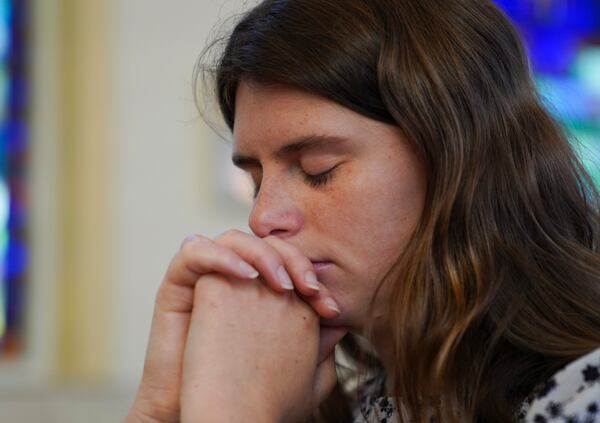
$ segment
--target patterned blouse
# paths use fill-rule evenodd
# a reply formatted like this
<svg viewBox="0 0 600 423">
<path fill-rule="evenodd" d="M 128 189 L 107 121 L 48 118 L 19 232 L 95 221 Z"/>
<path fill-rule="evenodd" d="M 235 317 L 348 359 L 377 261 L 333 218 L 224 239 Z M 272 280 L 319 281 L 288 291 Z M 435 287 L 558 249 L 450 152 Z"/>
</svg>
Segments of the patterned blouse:
<svg viewBox="0 0 600 423">
<path fill-rule="evenodd" d="M 547 381 L 536 395 L 523 405 L 516 422 L 521 423 L 600 423 L 600 347 L 590 353 L 572 362 Z M 385 377 L 381 376 L 370 380 L 363 388 L 364 394 L 359 406 L 354 410 L 353 423 L 401 423 L 402 420 L 393 399 L 384 396 L 385 388 Z"/>
</svg>

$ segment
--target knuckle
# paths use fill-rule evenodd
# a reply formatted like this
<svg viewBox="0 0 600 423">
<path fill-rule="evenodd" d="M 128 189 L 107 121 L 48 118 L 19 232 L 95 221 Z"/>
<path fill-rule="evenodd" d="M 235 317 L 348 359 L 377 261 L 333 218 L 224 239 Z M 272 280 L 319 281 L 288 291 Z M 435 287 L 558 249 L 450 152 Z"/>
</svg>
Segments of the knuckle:
<svg viewBox="0 0 600 423">
<path fill-rule="evenodd" d="M 278 256 L 277 249 L 272 245 L 264 238 L 256 238 L 250 241 L 252 246 L 251 251 L 256 257 L 258 259 L 265 256 Z"/>
<path fill-rule="evenodd" d="M 194 242 L 197 236 L 198 235 L 193 234 L 185 237 L 180 244 L 180 250 L 184 248 L 187 245 L 192 242 Z"/>
<path fill-rule="evenodd" d="M 263 239 L 274 248 L 290 257 L 304 257 L 300 249 L 291 243 L 272 235 L 271 235 Z"/>
<path fill-rule="evenodd" d="M 215 240 L 216 241 L 226 241 L 239 238 L 240 236 L 244 235 L 244 233 L 238 229 L 232 228 L 234 229 L 229 229 L 226 231 L 220 234 Z"/>
<path fill-rule="evenodd" d="M 182 256 L 184 260 L 188 260 L 192 257 L 193 257 L 196 251 L 196 244 L 193 242 L 187 242 L 182 246 L 180 250 Z"/>
<path fill-rule="evenodd" d="M 276 262 L 282 265 L 283 261 L 282 253 L 275 248 L 269 244 L 265 243 L 261 243 L 255 251 L 255 253 L 257 256 L 257 260 L 260 260 Z"/>
<path fill-rule="evenodd" d="M 294 250 L 289 247 L 294 247 L 287 242 L 282 240 L 275 236 L 269 236 L 264 239 L 268 246 L 278 252 L 279 254 L 288 256 L 294 253 Z"/>
<path fill-rule="evenodd" d="M 192 248 L 197 245 L 200 244 L 204 244 L 208 241 L 210 241 L 209 239 L 201 235 L 196 234 L 192 234 L 184 238 L 184 239 L 180 245 L 180 250 L 186 250 Z"/>
<path fill-rule="evenodd" d="M 186 242 L 180 249 L 180 251 L 181 255 L 184 259 L 190 256 L 192 252 L 193 249 L 192 242 Z"/>
<path fill-rule="evenodd" d="M 291 244 L 289 244 L 289 250 L 291 255 L 295 258 L 304 262 L 308 262 L 308 260 L 298 247 L 295 246 Z"/>
<path fill-rule="evenodd" d="M 264 241 L 269 243 L 270 244 L 276 244 L 280 242 L 281 240 L 277 237 L 273 235 L 269 235 L 261 239 L 265 240 Z"/>
<path fill-rule="evenodd" d="M 263 238 L 267 247 L 270 250 L 276 252 L 279 256 L 288 257 L 294 252 L 288 247 L 291 245 L 283 241 L 275 236 L 270 236 Z"/>
</svg>

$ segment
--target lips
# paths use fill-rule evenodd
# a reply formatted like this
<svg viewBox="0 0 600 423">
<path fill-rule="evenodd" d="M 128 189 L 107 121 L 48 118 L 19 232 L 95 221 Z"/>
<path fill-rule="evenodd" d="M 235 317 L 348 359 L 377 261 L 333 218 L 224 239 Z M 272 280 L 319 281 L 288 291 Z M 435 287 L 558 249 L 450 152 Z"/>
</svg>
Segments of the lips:
<svg viewBox="0 0 600 423">
<path fill-rule="evenodd" d="M 315 269 L 315 271 L 318 271 L 323 269 L 332 264 L 334 264 L 330 261 L 320 260 L 311 260 Z"/>
</svg>

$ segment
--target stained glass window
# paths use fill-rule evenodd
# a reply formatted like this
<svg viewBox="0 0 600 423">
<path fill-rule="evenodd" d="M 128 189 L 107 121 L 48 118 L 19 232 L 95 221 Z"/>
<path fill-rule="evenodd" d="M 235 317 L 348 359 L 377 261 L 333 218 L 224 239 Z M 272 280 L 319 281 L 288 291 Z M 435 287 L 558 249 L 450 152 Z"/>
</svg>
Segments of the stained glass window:
<svg viewBox="0 0 600 423">
<path fill-rule="evenodd" d="M 26 110 L 27 94 L 25 36 L 24 29 L 26 2 L 22 0 L 0 0 L 0 234 L 0 276 L 0 359 L 16 357 L 22 348 L 23 332 L 23 288 L 27 259 L 27 250 L 25 240 L 26 207 L 27 203 L 25 184 L 25 168 L 27 141 Z"/>
<path fill-rule="evenodd" d="M 520 29 L 528 48 L 540 92 L 547 102 L 549 110 L 566 126 L 594 180 L 600 185 L 600 0 L 496 0 L 497 4 L 507 13 Z"/>
</svg>

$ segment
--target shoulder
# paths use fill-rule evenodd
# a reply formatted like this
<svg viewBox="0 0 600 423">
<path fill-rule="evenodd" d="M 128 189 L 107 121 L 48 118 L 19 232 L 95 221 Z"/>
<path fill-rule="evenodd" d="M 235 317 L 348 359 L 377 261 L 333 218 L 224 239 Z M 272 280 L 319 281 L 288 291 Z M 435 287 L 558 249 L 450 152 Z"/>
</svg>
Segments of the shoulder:
<svg viewBox="0 0 600 423">
<path fill-rule="evenodd" d="M 562 422 L 575 423 L 600 423 L 600 347 L 590 353 L 574 361 L 557 373 L 544 384 L 535 395 L 523 413 L 524 417 L 522 421 L 528 423 Z"/>
<path fill-rule="evenodd" d="M 590 353 L 574 361 L 558 372 L 543 385 L 539 389 L 525 406 L 518 420 L 524 423 L 600 423 L 600 347 Z M 401 421 L 396 404 L 393 399 L 384 397 L 385 375 L 380 375 L 367 381 L 363 386 L 359 403 L 354 411 L 353 423 L 365 423 L 394 422 Z"/>
<path fill-rule="evenodd" d="M 353 411 L 353 423 L 399 423 L 400 421 L 396 405 L 394 399 L 385 396 L 385 388 L 386 376 L 383 372 L 369 378 L 365 381 L 359 384 L 357 391 L 359 400 Z"/>
</svg>

